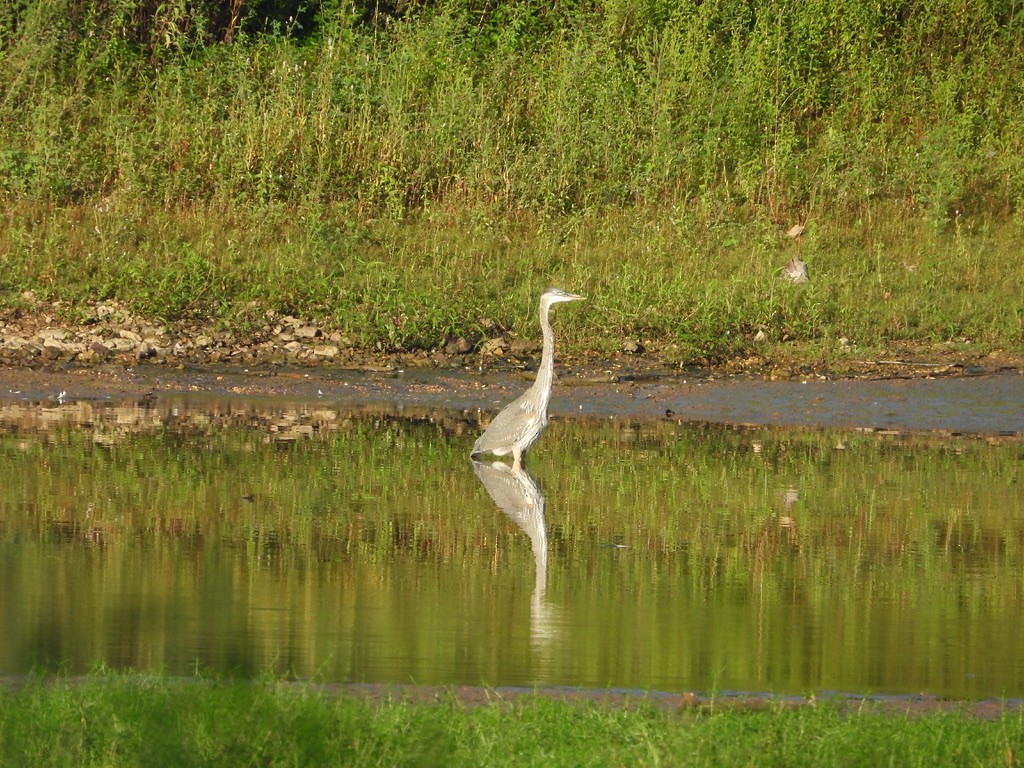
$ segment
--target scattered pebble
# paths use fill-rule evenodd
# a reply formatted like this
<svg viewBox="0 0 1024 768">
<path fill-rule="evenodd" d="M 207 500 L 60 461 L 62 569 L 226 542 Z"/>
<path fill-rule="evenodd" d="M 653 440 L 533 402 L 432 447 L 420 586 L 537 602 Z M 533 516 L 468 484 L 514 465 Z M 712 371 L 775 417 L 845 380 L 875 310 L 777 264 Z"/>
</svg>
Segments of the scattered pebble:
<svg viewBox="0 0 1024 768">
<path fill-rule="evenodd" d="M 444 347 L 444 353 L 451 355 L 461 355 L 469 353 L 472 350 L 472 346 L 466 338 L 462 337 L 455 338 L 450 337 Z"/>
<path fill-rule="evenodd" d="M 483 355 L 489 355 L 500 356 L 504 354 L 505 342 L 502 338 L 497 337 L 486 340 L 480 348 L 480 353 Z"/>
<path fill-rule="evenodd" d="M 806 263 L 797 256 L 793 256 L 786 264 L 783 269 L 782 278 L 793 283 L 805 283 L 809 281 L 808 269 Z"/>
</svg>

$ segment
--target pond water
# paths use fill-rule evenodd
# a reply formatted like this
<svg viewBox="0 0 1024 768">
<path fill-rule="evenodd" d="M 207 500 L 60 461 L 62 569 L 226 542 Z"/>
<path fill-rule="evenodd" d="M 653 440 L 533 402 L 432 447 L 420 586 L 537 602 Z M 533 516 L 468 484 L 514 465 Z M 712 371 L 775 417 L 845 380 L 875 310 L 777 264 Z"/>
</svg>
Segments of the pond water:
<svg viewBox="0 0 1024 768">
<path fill-rule="evenodd" d="M 99 666 L 174 674 L 289 675 L 320 682 L 583 686 L 702 691 L 923 693 L 968 698 L 1024 695 L 1024 493 L 1024 444 L 1015 436 L 936 437 L 880 432 L 714 426 L 668 419 L 564 418 L 554 420 L 522 473 L 467 459 L 478 426 L 471 414 L 434 409 L 392 414 L 323 402 L 163 396 L 120 402 L 0 402 L 0 675 L 38 671 L 87 672 Z"/>
</svg>

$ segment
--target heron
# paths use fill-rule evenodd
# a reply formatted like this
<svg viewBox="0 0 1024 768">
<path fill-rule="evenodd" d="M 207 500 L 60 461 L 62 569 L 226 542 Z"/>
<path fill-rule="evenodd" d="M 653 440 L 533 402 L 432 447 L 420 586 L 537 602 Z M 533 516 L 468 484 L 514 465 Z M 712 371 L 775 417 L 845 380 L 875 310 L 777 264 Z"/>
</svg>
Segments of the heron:
<svg viewBox="0 0 1024 768">
<path fill-rule="evenodd" d="M 557 303 L 580 300 L 585 297 L 550 287 L 541 296 L 539 306 L 539 316 L 543 339 L 541 360 L 534 384 L 524 393 L 500 412 L 475 442 L 470 456 L 489 454 L 513 457 L 513 469 L 518 470 L 521 466 L 522 455 L 535 443 L 545 428 L 548 420 L 547 411 L 552 386 L 554 354 L 554 339 L 548 316 L 551 306 Z"/>
</svg>

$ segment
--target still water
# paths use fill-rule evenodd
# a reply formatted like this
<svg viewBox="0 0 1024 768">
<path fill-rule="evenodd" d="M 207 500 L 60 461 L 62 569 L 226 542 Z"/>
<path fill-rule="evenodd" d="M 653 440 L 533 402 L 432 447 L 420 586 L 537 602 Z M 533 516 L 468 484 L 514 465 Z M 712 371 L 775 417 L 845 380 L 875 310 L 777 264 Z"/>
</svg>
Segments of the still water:
<svg viewBox="0 0 1024 768">
<path fill-rule="evenodd" d="M 467 459 L 478 425 L 461 414 L 439 410 L 395 416 L 315 403 L 165 397 L 134 402 L 0 403 L 0 675 L 54 670 L 74 674 L 105 667 L 176 674 L 291 675 L 320 682 L 584 686 L 703 691 L 924 693 L 969 698 L 1024 695 L 1024 557 L 1023 444 L 1016 438 L 944 438 L 849 431 L 735 428 L 660 420 L 564 419 L 553 422 L 524 473 Z"/>
</svg>

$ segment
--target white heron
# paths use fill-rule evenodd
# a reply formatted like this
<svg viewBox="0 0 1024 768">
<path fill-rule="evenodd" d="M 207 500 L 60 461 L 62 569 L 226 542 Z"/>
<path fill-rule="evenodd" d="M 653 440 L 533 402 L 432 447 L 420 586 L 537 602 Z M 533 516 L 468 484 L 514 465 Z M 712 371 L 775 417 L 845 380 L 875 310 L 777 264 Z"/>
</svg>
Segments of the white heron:
<svg viewBox="0 0 1024 768">
<path fill-rule="evenodd" d="M 543 338 L 543 344 L 541 360 L 534 384 L 524 393 L 500 412 L 475 442 L 471 455 L 490 454 L 497 456 L 513 455 L 513 469 L 520 469 L 522 456 L 537 440 L 547 425 L 548 418 L 547 411 L 553 379 L 554 339 L 548 316 L 550 307 L 556 303 L 581 300 L 585 297 L 549 287 L 540 297 L 539 315 Z"/>
</svg>

